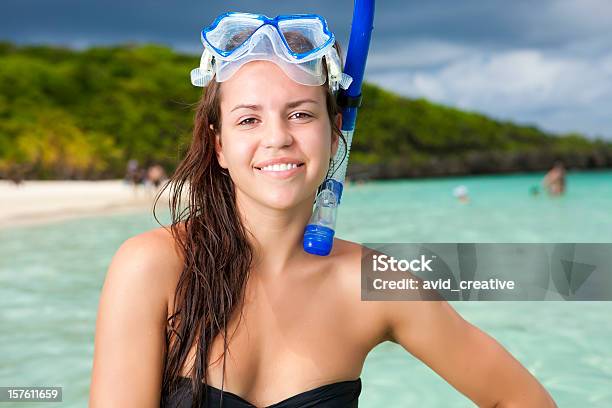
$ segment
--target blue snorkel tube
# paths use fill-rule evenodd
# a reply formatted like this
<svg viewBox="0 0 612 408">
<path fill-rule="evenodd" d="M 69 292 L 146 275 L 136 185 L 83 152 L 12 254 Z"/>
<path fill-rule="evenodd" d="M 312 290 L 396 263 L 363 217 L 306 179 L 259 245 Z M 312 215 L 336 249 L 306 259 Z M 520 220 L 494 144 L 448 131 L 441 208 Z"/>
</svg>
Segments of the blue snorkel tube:
<svg viewBox="0 0 612 408">
<path fill-rule="evenodd" d="M 337 100 L 342 108 L 342 132 L 346 142 L 346 146 L 339 145 L 333 163 L 340 163 L 339 167 L 332 172 L 332 176 L 324 181 L 321 186 L 315 202 L 313 213 L 308 224 L 305 229 L 303 243 L 304 250 L 311 254 L 325 256 L 331 252 L 335 231 L 337 211 L 341 199 L 352 139 L 355 127 L 358 109 L 361 103 L 361 89 L 373 25 L 375 0 L 355 0 L 352 21 L 351 31 L 346 60 L 343 72 L 351 76 L 353 80 L 350 86 L 347 90 L 340 89 Z"/>
</svg>

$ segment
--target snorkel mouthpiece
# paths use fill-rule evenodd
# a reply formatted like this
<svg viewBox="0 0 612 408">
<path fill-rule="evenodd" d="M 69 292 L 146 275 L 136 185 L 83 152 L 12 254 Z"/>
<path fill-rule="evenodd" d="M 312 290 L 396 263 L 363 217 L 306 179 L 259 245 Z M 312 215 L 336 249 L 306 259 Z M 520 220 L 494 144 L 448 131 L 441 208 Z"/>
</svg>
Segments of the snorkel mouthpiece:
<svg viewBox="0 0 612 408">
<path fill-rule="evenodd" d="M 333 246 L 333 237 L 335 233 L 335 229 L 330 228 L 314 224 L 309 224 L 306 228 L 304 234 L 303 247 L 305 251 L 313 255 L 326 256 L 330 253 Z"/>
<path fill-rule="evenodd" d="M 325 183 L 325 187 L 317 196 L 315 204 L 315 208 L 308 224 L 305 229 L 303 243 L 303 247 L 306 252 L 316 255 L 325 256 L 329 254 L 333 246 L 333 239 L 335 232 L 337 213 L 337 209 L 339 204 L 342 191 L 342 183 L 332 179 L 328 179 Z"/>
</svg>

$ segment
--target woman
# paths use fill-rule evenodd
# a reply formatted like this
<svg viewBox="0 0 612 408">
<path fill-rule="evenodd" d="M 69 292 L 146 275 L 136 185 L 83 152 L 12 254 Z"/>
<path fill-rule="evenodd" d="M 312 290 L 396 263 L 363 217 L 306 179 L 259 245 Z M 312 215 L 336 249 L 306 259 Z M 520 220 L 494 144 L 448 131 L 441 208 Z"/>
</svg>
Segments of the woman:
<svg viewBox="0 0 612 408">
<path fill-rule="evenodd" d="M 90 401 L 90 406 L 204 406 L 249 407 L 253 406 L 296 407 L 356 407 L 361 388 L 360 374 L 367 354 L 379 343 L 390 340 L 403 346 L 480 406 L 554 407 L 554 402 L 536 379 L 495 341 L 462 319 L 446 302 L 361 302 L 361 245 L 335 238 L 332 252 L 324 258 L 305 253 L 301 244 L 317 189 L 333 166 L 332 160 L 341 140 L 341 119 L 334 96 L 340 83 L 334 63 L 340 53 L 321 18 L 319 33 L 283 31 L 283 19 L 267 20 L 249 31 L 238 21 L 259 18 L 244 14 L 229 23 L 222 15 L 203 34 L 206 49 L 201 67 L 191 79 L 199 86 L 209 82 L 197 109 L 192 145 L 170 181 L 173 188 L 171 229 L 161 228 L 130 238 L 117 251 L 110 266 L 100 300 Z M 230 31 L 230 35 L 213 38 L 218 28 Z M 232 61 L 231 52 L 245 52 Z M 295 55 L 316 55 L 307 61 Z"/>
</svg>

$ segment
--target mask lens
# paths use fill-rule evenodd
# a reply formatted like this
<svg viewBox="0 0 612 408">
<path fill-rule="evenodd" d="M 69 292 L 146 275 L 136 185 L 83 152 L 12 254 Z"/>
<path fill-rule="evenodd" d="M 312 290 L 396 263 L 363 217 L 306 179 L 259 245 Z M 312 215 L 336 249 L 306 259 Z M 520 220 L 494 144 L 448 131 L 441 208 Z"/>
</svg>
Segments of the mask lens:
<svg viewBox="0 0 612 408">
<path fill-rule="evenodd" d="M 239 17 L 222 19 L 215 29 L 206 33 L 206 39 L 216 48 L 224 52 L 231 52 L 243 44 L 258 28 L 262 26 L 262 22 L 256 19 Z"/>
<path fill-rule="evenodd" d="M 282 20 L 278 22 L 278 27 L 291 51 L 297 54 L 303 54 L 323 46 L 331 37 L 324 32 L 324 27 L 321 21 L 315 18 L 310 19 Z"/>
</svg>

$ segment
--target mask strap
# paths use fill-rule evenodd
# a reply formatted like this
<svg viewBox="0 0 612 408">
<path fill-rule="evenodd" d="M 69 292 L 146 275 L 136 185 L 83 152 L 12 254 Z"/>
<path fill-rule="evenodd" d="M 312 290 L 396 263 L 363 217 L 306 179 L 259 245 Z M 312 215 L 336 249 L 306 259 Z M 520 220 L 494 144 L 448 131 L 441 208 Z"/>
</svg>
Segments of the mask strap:
<svg viewBox="0 0 612 408">
<path fill-rule="evenodd" d="M 329 86 L 332 92 L 336 92 L 340 88 L 346 90 L 352 82 L 352 77 L 342 71 L 340 59 L 335 48 L 331 47 L 325 56 L 328 74 L 328 80 Z M 200 87 L 205 87 L 212 78 L 214 74 L 214 57 L 209 50 L 205 48 L 200 61 L 200 67 L 193 69 L 190 74 L 192 85 Z"/>
<path fill-rule="evenodd" d="M 329 51 L 325 54 L 325 58 L 327 66 L 328 76 L 328 81 L 330 88 L 332 92 L 336 92 L 340 88 L 344 89 L 344 90 L 348 89 L 353 80 L 351 76 L 347 74 L 342 72 L 342 69 L 340 59 L 337 50 L 332 46 Z"/>
<path fill-rule="evenodd" d="M 213 67 L 213 56 L 211 52 L 206 48 L 205 48 L 200 61 L 200 67 L 196 68 L 191 71 L 191 81 L 194 86 L 205 87 L 212 78 L 214 74 Z"/>
</svg>

